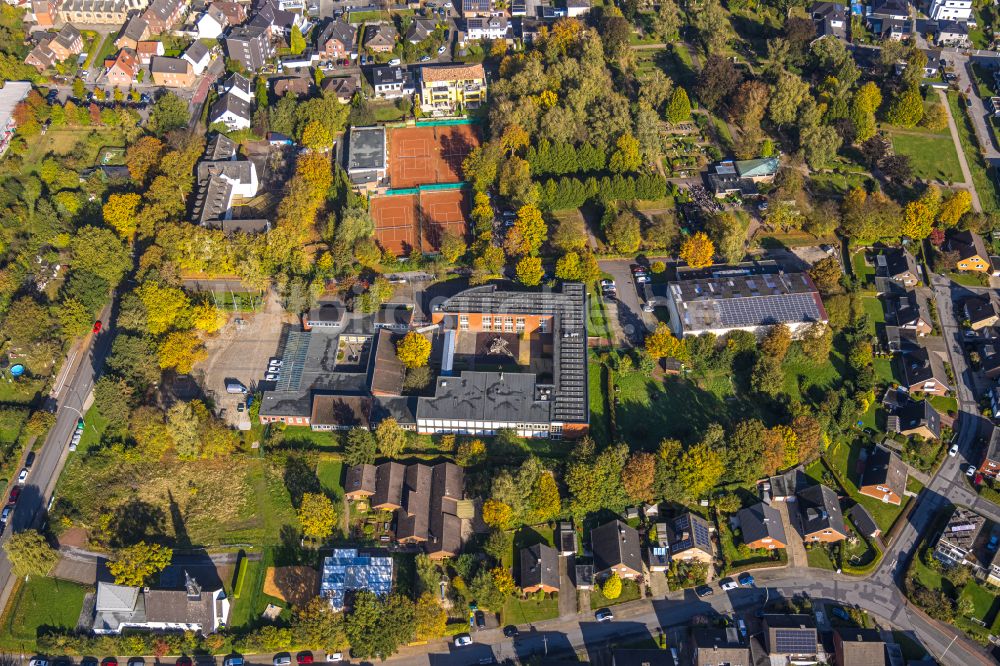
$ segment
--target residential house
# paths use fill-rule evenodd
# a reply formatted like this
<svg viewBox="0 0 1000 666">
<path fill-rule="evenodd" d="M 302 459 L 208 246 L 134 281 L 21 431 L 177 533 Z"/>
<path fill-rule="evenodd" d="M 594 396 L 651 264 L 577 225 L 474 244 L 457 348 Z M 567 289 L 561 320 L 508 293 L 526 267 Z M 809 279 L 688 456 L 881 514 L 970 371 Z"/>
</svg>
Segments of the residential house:
<svg viewBox="0 0 1000 666">
<path fill-rule="evenodd" d="M 110 59 L 105 62 L 106 69 L 106 77 L 109 84 L 114 87 L 126 88 L 130 88 L 133 84 L 138 73 L 140 64 L 135 51 L 128 48 L 122 48 L 115 57 Z"/>
<path fill-rule="evenodd" d="M 797 493 L 807 487 L 810 482 L 801 464 L 782 474 L 770 477 L 758 483 L 761 495 L 765 503 L 776 502 L 794 502 Z"/>
<path fill-rule="evenodd" d="M 186 49 L 181 57 L 191 64 L 195 76 L 201 76 L 211 61 L 211 53 L 207 47 L 201 42 L 196 40 Z"/>
<path fill-rule="evenodd" d="M 577 552 L 577 536 L 572 521 L 563 521 L 558 524 L 556 536 L 559 547 L 559 554 L 565 556 L 575 555 Z"/>
<path fill-rule="evenodd" d="M 260 26 L 244 25 L 231 28 L 225 39 L 225 49 L 228 57 L 241 63 L 245 69 L 252 72 L 260 70 L 276 53 L 270 39 L 268 28 Z"/>
<path fill-rule="evenodd" d="M 520 576 L 519 580 L 522 593 L 529 594 L 539 591 L 547 593 L 558 592 L 560 588 L 560 581 L 558 561 L 559 556 L 555 549 L 542 543 L 520 549 Z"/>
<path fill-rule="evenodd" d="M 89 24 L 118 25 L 123 24 L 131 13 L 144 8 L 148 0 L 63 0 L 58 12 L 63 21 L 78 24 Z"/>
<path fill-rule="evenodd" d="M 5 153 L 15 133 L 17 124 L 14 114 L 17 105 L 26 98 L 31 90 L 31 82 L 6 81 L 0 89 L 0 156 Z"/>
<path fill-rule="evenodd" d="M 922 300 L 913 289 L 903 292 L 898 292 L 883 296 L 886 312 L 886 320 L 887 324 L 903 330 L 913 331 L 919 336 L 924 336 L 933 332 L 933 326 L 929 315 L 924 310 Z"/>
<path fill-rule="evenodd" d="M 455 65 L 421 67 L 420 73 L 421 82 L 420 91 L 420 100 L 423 111 L 427 113 L 451 115 L 459 108 L 478 108 L 486 99 L 487 87 L 485 73 L 482 64 L 459 64 Z"/>
<path fill-rule="evenodd" d="M 590 12 L 592 4 L 590 0 L 565 0 L 567 16 L 571 18 L 577 18 L 585 16 Z M 517 15 L 512 12 L 512 15 Z"/>
<path fill-rule="evenodd" d="M 230 131 L 234 131 L 251 128 L 251 104 L 245 101 L 232 92 L 226 92 L 210 107 L 208 119 L 210 124 L 223 123 Z"/>
<path fill-rule="evenodd" d="M 482 40 L 497 40 L 506 39 L 511 36 L 509 22 L 505 16 L 491 16 L 487 17 L 478 17 L 466 19 L 466 42 L 476 42 Z"/>
<path fill-rule="evenodd" d="M 943 21 L 928 21 L 925 25 L 926 31 L 933 35 L 935 44 L 940 47 L 967 47 L 971 45 L 971 41 L 969 33 L 969 25 L 964 21 L 941 20 Z"/>
<path fill-rule="evenodd" d="M 670 555 L 670 531 L 666 522 L 657 522 L 654 527 L 654 533 L 647 536 L 653 544 L 646 549 L 649 570 L 655 572 L 664 572 L 668 570 L 672 562 Z"/>
<path fill-rule="evenodd" d="M 987 582 L 995 586 L 1000 586 L 1000 548 L 993 555 L 988 570 L 986 571 L 987 579 L 986 577 Z"/>
<path fill-rule="evenodd" d="M 185 572 L 185 584 L 183 589 L 154 589 L 110 584 L 102 581 L 98 583 L 94 609 L 95 613 L 92 630 L 96 634 L 118 634 L 127 629 L 135 629 L 157 631 L 188 631 L 205 634 L 214 633 L 227 624 L 230 608 L 230 603 L 222 588 L 211 591 L 204 591 L 196 580 Z"/>
<path fill-rule="evenodd" d="M 154 84 L 166 87 L 188 88 L 194 85 L 195 75 L 191 63 L 182 58 L 154 57 L 151 62 L 150 69 Z"/>
<path fill-rule="evenodd" d="M 978 473 L 988 478 L 995 479 L 1000 473 L 1000 428 L 994 426 L 991 430 L 990 438 L 983 455 L 983 459 L 979 465 L 978 469 Z"/>
<path fill-rule="evenodd" d="M 998 352 L 995 345 L 984 345 L 980 352 L 981 356 L 980 370 L 986 378 L 994 381 L 1000 378 L 1000 352 Z"/>
<path fill-rule="evenodd" d="M 969 21 L 972 17 L 972 0 L 931 0 L 928 15 L 933 21 Z"/>
<path fill-rule="evenodd" d="M 141 15 L 136 15 L 128 19 L 115 41 L 115 46 L 120 49 L 124 48 L 137 49 L 139 42 L 147 39 L 151 34 L 148 23 Z"/>
<path fill-rule="evenodd" d="M 898 356 L 903 378 L 901 384 L 904 389 L 911 393 L 922 393 L 934 395 L 946 395 L 950 388 L 943 361 L 937 352 L 933 353 L 922 347 L 912 347 L 903 350 Z"/>
<path fill-rule="evenodd" d="M 368 51 L 375 53 L 389 53 L 394 49 L 398 35 L 394 26 L 388 23 L 377 23 L 366 26 L 363 45 Z"/>
<path fill-rule="evenodd" d="M 247 17 L 245 6 L 243 3 L 233 0 L 217 0 L 211 4 L 222 11 L 225 16 L 229 26 L 236 26 L 241 25 L 246 21 Z"/>
<path fill-rule="evenodd" d="M 209 142 L 205 157 L 196 166 L 196 192 L 193 207 L 193 222 L 207 228 L 221 228 L 226 231 L 234 230 L 257 231 L 262 230 L 248 228 L 249 221 L 234 222 L 235 209 L 244 201 L 252 199 L 259 191 L 259 182 L 255 164 L 250 160 L 238 158 L 235 143 L 223 135 L 216 133 Z M 256 227 L 268 227 L 265 220 Z"/>
<path fill-rule="evenodd" d="M 788 542 L 779 511 L 769 504 L 761 502 L 742 509 L 736 514 L 742 535 L 743 542 L 751 549 L 767 549 L 772 550 L 778 548 L 783 549 L 787 547 Z"/>
<path fill-rule="evenodd" d="M 911 288 L 917 286 L 920 281 L 920 274 L 914 257 L 906 248 L 882 248 L 875 257 L 875 278 L 886 278 L 904 287 Z"/>
<path fill-rule="evenodd" d="M 376 486 L 376 467 L 371 464 L 360 464 L 348 468 L 344 490 L 344 496 L 347 501 L 362 501 L 366 500 L 375 494 Z"/>
<path fill-rule="evenodd" d="M 883 399 L 883 405 L 887 412 L 886 431 L 901 434 L 905 436 L 919 436 L 925 439 L 940 439 L 941 433 L 941 416 L 928 400 L 914 400 L 905 392 L 889 387 Z"/>
<path fill-rule="evenodd" d="M 755 274 L 733 270 L 717 276 L 707 272 L 678 272 L 676 280 L 668 284 L 668 308 L 674 335 L 678 337 L 711 333 L 721 336 L 733 330 L 744 330 L 760 335 L 778 323 L 785 323 L 794 335 L 817 322 L 827 323 L 828 317 L 817 288 L 808 273 L 793 273 Z"/>
<path fill-rule="evenodd" d="M 83 50 L 83 41 L 81 33 L 76 27 L 67 22 L 56 34 L 46 37 L 44 41 L 39 43 L 39 47 L 43 45 L 54 55 L 54 62 L 60 62 L 66 60 L 75 55 L 80 54 Z"/>
<path fill-rule="evenodd" d="M 735 626 L 722 627 L 694 626 L 690 628 L 690 642 L 691 658 L 690 663 L 694 666 L 719 666 L 723 664 L 730 666 L 750 666 L 754 663 L 751 658 L 750 648 Z M 669 662 L 650 660 L 649 665 Z"/>
<path fill-rule="evenodd" d="M 859 492 L 864 495 L 878 499 L 885 503 L 900 505 L 905 492 L 908 473 L 906 464 L 893 452 L 880 446 L 876 445 L 868 456 L 859 486 Z"/>
<path fill-rule="evenodd" d="M 440 463 L 436 465 L 413 464 L 406 466 L 393 462 L 377 465 L 374 492 L 371 497 L 371 506 L 376 510 L 396 511 L 396 540 L 402 544 L 420 544 L 431 559 L 451 558 L 460 552 L 462 543 L 461 520 L 458 516 L 459 504 L 463 498 L 464 473 L 462 468 L 452 463 Z"/>
<path fill-rule="evenodd" d="M 356 27 L 343 20 L 334 20 L 327 23 L 319 32 L 316 42 L 316 49 L 320 56 L 330 59 L 341 60 L 349 58 L 356 54 L 357 32 Z"/>
<path fill-rule="evenodd" d="M 411 44 L 419 44 L 432 36 L 436 28 L 436 24 L 434 20 L 417 18 L 411 22 L 403 38 Z"/>
<path fill-rule="evenodd" d="M 256 11 L 249 24 L 252 27 L 265 29 L 270 37 L 283 39 L 287 42 L 290 38 L 294 27 L 298 27 L 303 35 L 307 34 L 311 26 L 305 15 L 299 11 L 292 11 L 282 8 L 282 3 L 275 4 L 272 0 L 267 0 L 262 4 L 258 5 Z"/>
<path fill-rule="evenodd" d="M 688 562 L 695 561 L 711 564 L 714 558 L 714 550 L 710 534 L 713 529 L 707 521 L 694 513 L 688 512 L 677 517 L 668 524 L 670 556 L 672 560 Z"/>
<path fill-rule="evenodd" d="M 945 241 L 945 250 L 958 253 L 958 258 L 955 268 L 961 271 L 990 272 L 991 268 L 989 255 L 981 236 L 971 231 L 959 231 L 951 234 Z"/>
<path fill-rule="evenodd" d="M 464 17 L 489 15 L 492 11 L 492 0 L 460 0 L 461 13 Z"/>
<path fill-rule="evenodd" d="M 198 18 L 196 24 L 197 35 L 198 39 L 218 39 L 229 25 L 228 17 L 218 3 L 212 3 Z"/>
<path fill-rule="evenodd" d="M 975 331 L 987 327 L 994 326 L 1000 320 L 991 295 L 988 294 L 984 297 L 974 297 L 966 299 L 963 305 L 963 309 L 970 328 Z"/>
<path fill-rule="evenodd" d="M 766 614 L 762 621 L 766 646 L 772 663 L 777 663 L 776 658 L 780 658 L 780 663 L 814 663 L 822 661 L 825 656 L 813 616 L 804 614 L 773 615 Z"/>
<path fill-rule="evenodd" d="M 864 536 L 868 538 L 874 538 L 880 535 L 881 531 L 871 514 L 862 504 L 856 504 L 849 509 L 849 514 L 857 530 Z"/>
<path fill-rule="evenodd" d="M 351 103 L 356 93 L 360 92 L 360 75 L 351 73 L 347 76 L 334 78 L 324 78 L 321 84 L 321 89 L 324 95 L 331 95 L 336 97 L 340 103 L 345 104 Z"/>
<path fill-rule="evenodd" d="M 255 91 L 252 82 L 249 78 L 237 73 L 233 73 L 222 82 L 219 90 L 220 94 L 224 94 L 229 93 L 251 105 L 255 100 Z"/>
<path fill-rule="evenodd" d="M 602 579 L 615 572 L 622 578 L 634 579 L 642 575 L 643 568 L 639 535 L 636 530 L 620 520 L 614 520 L 590 530 L 591 546 L 594 558 L 594 574 Z"/>
<path fill-rule="evenodd" d="M 162 42 L 158 41 L 140 41 L 135 50 L 140 64 L 148 66 L 151 64 L 153 58 L 159 56 L 163 56 L 165 51 Z"/>
<path fill-rule="evenodd" d="M 313 83 L 312 77 L 284 77 L 276 79 L 271 79 L 275 96 L 279 97 L 283 97 L 287 94 L 291 94 L 299 98 L 305 98 L 310 94 Z"/>
<path fill-rule="evenodd" d="M 833 543 L 847 538 L 848 534 L 843 518 L 837 493 L 825 485 L 814 485 L 799 492 L 796 497 L 796 506 L 790 513 L 803 540 L 807 542 L 818 542 Z"/>
<path fill-rule="evenodd" d="M 888 662 L 886 651 L 886 646 L 878 630 L 846 627 L 834 628 L 833 635 L 834 659 L 832 663 L 836 666 L 885 666 Z"/>
<path fill-rule="evenodd" d="M 59 4 L 58 0 L 31 0 L 31 16 L 33 16 L 35 24 L 40 28 L 45 29 L 52 27 L 58 18 Z"/>
<path fill-rule="evenodd" d="M 355 127 L 351 126 L 348 141 L 348 175 L 353 185 L 360 188 L 372 188 L 383 182 L 387 174 L 386 134 L 384 126 L 364 127 Z"/>
<path fill-rule="evenodd" d="M 909 17 L 909 6 L 907 0 L 875 0 L 865 19 L 869 29 L 881 38 L 898 41 L 906 38 L 912 33 L 912 27 Z"/>
<path fill-rule="evenodd" d="M 834 2 L 820 1 L 812 4 L 809 10 L 816 29 L 816 38 L 831 37 L 846 41 L 847 37 L 847 10 L 845 6 Z"/>
<path fill-rule="evenodd" d="M 53 66 L 58 62 L 55 53 L 50 49 L 46 43 L 40 43 L 33 47 L 24 60 L 25 64 L 32 66 L 40 73 Z"/>
<path fill-rule="evenodd" d="M 390 554 L 378 555 L 360 553 L 357 548 L 335 548 L 328 557 L 324 558 L 320 575 L 320 596 L 329 600 L 331 608 L 337 612 L 344 610 L 346 593 L 353 591 L 368 590 L 379 596 L 386 596 L 391 592 L 393 576 L 393 558 Z"/>
<path fill-rule="evenodd" d="M 375 97 L 394 99 L 413 94 L 414 90 L 411 72 L 398 66 L 378 66 L 370 69 L 373 92 Z"/>
<path fill-rule="evenodd" d="M 975 569 L 981 569 L 982 565 L 976 553 L 978 540 L 986 525 L 986 519 L 970 509 L 956 506 L 934 547 L 933 556 L 947 566 L 969 565 Z"/>
<path fill-rule="evenodd" d="M 170 31 L 183 17 L 187 9 L 187 4 L 185 0 L 153 0 L 142 16 L 147 23 L 151 34 L 161 34 Z"/>
</svg>

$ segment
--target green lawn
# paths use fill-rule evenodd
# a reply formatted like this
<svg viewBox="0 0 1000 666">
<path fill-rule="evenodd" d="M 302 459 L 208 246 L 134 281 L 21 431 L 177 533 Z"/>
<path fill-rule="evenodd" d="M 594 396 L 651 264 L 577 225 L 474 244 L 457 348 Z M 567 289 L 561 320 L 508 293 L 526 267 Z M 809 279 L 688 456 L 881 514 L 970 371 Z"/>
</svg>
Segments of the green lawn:
<svg viewBox="0 0 1000 666">
<path fill-rule="evenodd" d="M 877 357 L 873 359 L 873 363 L 877 380 L 888 385 L 897 381 L 894 375 L 894 365 L 891 358 L 883 357 Z"/>
<path fill-rule="evenodd" d="M 979 287 L 988 286 L 988 281 L 985 285 L 981 274 L 976 272 L 968 272 L 952 271 L 947 273 L 947 277 L 960 285 L 970 287 Z"/>
<path fill-rule="evenodd" d="M 977 193 L 980 199 L 984 212 L 994 212 L 1000 209 L 1000 195 L 998 195 L 995 174 L 991 172 L 980 151 L 979 145 L 966 110 L 963 105 L 959 103 L 958 93 L 950 91 L 947 93 L 949 108 L 957 126 L 961 146 L 966 156 Z"/>
<path fill-rule="evenodd" d="M 903 498 L 903 505 L 897 506 L 860 494 L 857 488 L 858 477 L 856 473 L 856 463 L 861 446 L 858 442 L 851 444 L 841 441 L 833 444 L 827 449 L 824 460 L 830 464 L 850 497 L 862 505 L 870 512 L 883 533 L 887 532 L 906 505 L 907 498 Z"/>
<path fill-rule="evenodd" d="M 843 372 L 842 357 L 835 348 L 826 363 L 817 363 L 802 354 L 790 354 L 786 359 L 783 365 L 785 373 L 785 390 L 793 399 L 816 403 L 826 390 L 835 387 L 841 380 Z"/>
<path fill-rule="evenodd" d="M 958 402 L 956 398 L 949 396 L 931 396 L 930 399 L 931 404 L 938 412 L 946 414 L 950 412 L 957 414 L 958 410 Z"/>
<path fill-rule="evenodd" d="M 806 550 L 808 564 L 810 567 L 830 570 L 836 570 L 834 564 L 830 557 L 827 548 L 815 544 L 814 546 Z"/>
<path fill-rule="evenodd" d="M 641 594 L 638 585 L 634 580 L 622 580 L 622 590 L 620 596 L 613 600 L 606 599 L 597 586 L 591 593 L 591 608 L 595 609 L 637 600 L 641 598 Z"/>
<path fill-rule="evenodd" d="M 904 133 L 897 130 L 890 130 L 893 147 L 896 153 L 909 156 L 914 175 L 921 178 L 943 181 L 947 183 L 959 183 L 964 181 L 954 144 L 949 134 L 935 135 L 908 131 Z"/>
<path fill-rule="evenodd" d="M 599 444 L 610 443 L 611 437 L 608 420 L 606 397 L 603 380 L 605 370 L 601 364 L 591 360 L 589 364 L 589 383 L 590 421 L 589 435 Z"/>
<path fill-rule="evenodd" d="M 343 496 L 344 489 L 341 484 L 343 461 L 339 458 L 328 457 L 324 456 L 317 464 L 316 474 L 319 479 L 322 486 L 330 493 L 339 498 Z"/>
<path fill-rule="evenodd" d="M 522 599 L 514 597 L 508 598 L 503 607 L 501 617 L 501 624 L 530 624 L 541 621 L 557 618 L 559 614 L 559 604 L 557 595 L 545 595 L 540 601 L 534 598 Z"/>
<path fill-rule="evenodd" d="M 863 284 L 870 284 L 874 277 L 875 271 L 874 266 L 867 263 L 865 259 L 865 250 L 860 250 L 853 255 L 851 261 L 854 274 L 861 280 Z"/>
<path fill-rule="evenodd" d="M 21 584 L 12 600 L 4 617 L 3 625 L 0 629 L 0 646 L 9 649 L 30 652 L 34 649 L 35 642 L 39 629 L 43 627 L 71 630 L 75 628 L 83 604 L 84 596 L 90 588 L 74 583 L 47 577 L 31 577 L 28 581 Z"/>
<path fill-rule="evenodd" d="M 876 324 L 885 324 L 884 310 L 882 304 L 876 297 L 862 297 L 862 303 L 864 311 L 869 317 L 870 327 L 870 334 L 876 335 Z"/>
</svg>

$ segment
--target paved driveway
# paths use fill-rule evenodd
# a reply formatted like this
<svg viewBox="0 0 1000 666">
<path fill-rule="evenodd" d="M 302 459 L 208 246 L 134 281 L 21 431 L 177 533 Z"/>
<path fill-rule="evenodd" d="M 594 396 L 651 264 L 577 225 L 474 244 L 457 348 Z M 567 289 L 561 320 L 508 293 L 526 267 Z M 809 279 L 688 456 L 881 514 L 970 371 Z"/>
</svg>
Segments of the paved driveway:
<svg viewBox="0 0 1000 666">
<path fill-rule="evenodd" d="M 794 510 L 792 506 L 785 502 L 773 502 L 771 505 L 776 507 L 781 517 L 783 529 L 788 543 L 786 550 L 788 557 L 788 566 L 795 568 L 804 568 L 808 567 L 807 555 L 802 541 L 798 536 L 798 532 L 792 524 L 788 510 Z"/>
<path fill-rule="evenodd" d="M 656 321 L 654 315 L 641 311 L 641 302 L 630 270 L 631 260 L 605 260 L 598 262 L 601 270 L 611 275 L 616 284 L 618 293 L 617 310 L 617 320 L 626 346 L 638 346 L 642 344 L 647 331 L 655 328 Z"/>
</svg>

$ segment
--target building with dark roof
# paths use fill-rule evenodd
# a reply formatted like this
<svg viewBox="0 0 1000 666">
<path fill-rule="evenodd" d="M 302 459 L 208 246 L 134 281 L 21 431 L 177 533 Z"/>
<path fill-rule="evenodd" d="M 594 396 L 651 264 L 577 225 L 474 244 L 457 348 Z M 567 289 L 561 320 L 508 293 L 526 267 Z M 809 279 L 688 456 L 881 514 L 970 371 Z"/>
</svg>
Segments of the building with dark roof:
<svg viewBox="0 0 1000 666">
<path fill-rule="evenodd" d="M 931 404 L 929 400 L 914 400 L 905 392 L 892 388 L 888 388 L 883 399 L 883 405 L 887 412 L 886 431 L 909 436 L 919 436 L 928 439 L 939 439 L 941 435 L 941 416 Z"/>
<path fill-rule="evenodd" d="M 904 287 L 911 288 L 920 283 L 920 276 L 915 258 L 906 248 L 886 247 L 879 250 L 875 257 L 875 278 L 886 278 Z"/>
<path fill-rule="evenodd" d="M 876 445 L 868 456 L 859 486 L 859 493 L 877 499 L 885 503 L 900 505 L 905 492 L 908 473 L 906 465 L 898 455 L 891 451 L 880 446 Z"/>
<path fill-rule="evenodd" d="M 250 220 L 233 220 L 243 201 L 252 199 L 258 193 L 259 185 L 255 163 L 246 159 L 238 159 L 235 143 L 219 133 L 215 133 L 208 143 L 205 155 L 196 168 L 196 187 L 193 207 L 193 222 L 205 227 L 226 229 L 226 222 L 249 222 Z M 266 220 L 253 220 L 253 227 L 262 231 L 270 227 Z M 226 98 L 236 99 L 227 93 Z"/>
<path fill-rule="evenodd" d="M 370 417 L 372 406 L 372 400 L 369 396 L 357 395 L 318 395 L 313 398 L 310 419 L 310 428 L 317 431 L 337 431 L 350 430 L 354 428 L 369 428 L 371 424 Z"/>
<path fill-rule="evenodd" d="M 333 20 L 326 23 L 318 33 L 316 41 L 316 49 L 321 56 L 333 59 L 345 59 L 356 53 L 357 33 L 356 27 L 343 20 Z"/>
<path fill-rule="evenodd" d="M 574 575 L 573 582 L 575 587 L 579 590 L 590 590 L 594 589 L 594 566 L 591 564 L 577 564 L 574 568 Z"/>
<path fill-rule="evenodd" d="M 351 103 L 356 93 L 360 92 L 361 84 L 361 80 L 358 74 L 352 73 L 345 76 L 338 77 L 324 78 L 321 84 L 321 89 L 324 95 L 330 95 L 334 96 L 343 104 L 347 104 Z"/>
<path fill-rule="evenodd" d="M 196 78 L 192 64 L 187 59 L 157 56 L 151 58 L 150 70 L 154 84 L 166 87 L 178 87 L 187 88 L 192 86 Z"/>
<path fill-rule="evenodd" d="M 744 543 L 750 548 L 759 549 L 765 548 L 767 549 L 786 548 L 788 543 L 784 530 L 780 513 L 772 505 L 761 502 L 740 510 L 737 514 L 737 519 L 739 523 Z"/>
<path fill-rule="evenodd" d="M 724 664 L 731 666 L 751 666 L 752 662 L 748 644 L 740 635 L 736 626 L 721 627 L 693 626 L 690 630 L 690 641 L 691 659 L 690 663 L 694 666 L 717 666 Z M 651 666 L 656 662 L 649 662 Z"/>
<path fill-rule="evenodd" d="M 933 556 L 947 566 L 969 565 L 975 568 L 983 569 L 984 561 L 981 557 L 981 548 L 980 537 L 983 532 L 987 522 L 983 516 L 968 508 L 956 507 L 945 526 L 934 547 Z"/>
<path fill-rule="evenodd" d="M 115 41 L 115 46 L 119 48 L 127 48 L 136 49 L 139 42 L 145 40 L 151 34 L 147 21 L 139 15 L 135 15 L 125 22 L 119 35 Z"/>
<path fill-rule="evenodd" d="M 911 393 L 922 393 L 936 395 L 945 395 L 950 389 L 943 361 L 937 352 L 930 352 L 924 347 L 913 347 L 903 350 L 898 356 L 898 362 L 901 367 L 902 386 Z"/>
<path fill-rule="evenodd" d="M 311 330 L 315 328 L 319 328 L 333 330 L 339 330 L 343 327 L 346 314 L 346 308 L 344 304 L 338 301 L 334 302 L 327 301 L 318 304 L 307 312 L 302 318 L 304 330 Z"/>
<path fill-rule="evenodd" d="M 366 499 L 374 495 L 376 488 L 376 467 L 371 464 L 360 464 L 348 468 L 344 487 L 345 491 L 344 495 L 349 501 L 362 500 Z"/>
<path fill-rule="evenodd" d="M 229 131 L 236 131 L 249 128 L 251 124 L 252 108 L 250 103 L 231 92 L 227 92 L 217 99 L 210 108 L 208 117 L 210 125 L 216 123 L 223 123 Z"/>
<path fill-rule="evenodd" d="M 142 16 L 149 26 L 150 33 L 154 35 L 160 34 L 168 31 L 179 21 L 184 14 L 188 6 L 186 0 L 153 0 Z"/>
<path fill-rule="evenodd" d="M 223 590 L 205 591 L 197 581 L 185 572 L 185 580 L 183 589 L 153 589 L 98 583 L 95 607 L 95 616 L 92 631 L 97 634 L 118 634 L 127 629 L 170 631 L 180 630 L 206 634 L 213 633 L 226 625 L 229 615 L 230 603 Z"/>
<path fill-rule="evenodd" d="M 991 272 L 991 267 L 989 255 L 981 236 L 971 231 L 956 231 L 950 234 L 946 240 L 944 246 L 947 251 L 956 252 L 958 256 L 955 268 L 962 271 L 983 272 Z"/>
<path fill-rule="evenodd" d="M 373 395 L 380 396 L 390 396 L 401 395 L 406 372 L 406 368 L 399 359 L 396 352 L 396 344 L 404 337 L 384 329 L 377 332 L 370 381 L 370 389 Z"/>
<path fill-rule="evenodd" d="M 991 430 L 991 434 L 983 455 L 983 459 L 978 468 L 978 472 L 984 476 L 993 479 L 1000 475 L 1000 428 L 993 426 Z"/>
<path fill-rule="evenodd" d="M 843 627 L 837 627 L 833 631 L 834 663 L 838 666 L 884 666 L 888 663 L 885 644 L 878 630 Z"/>
<path fill-rule="evenodd" d="M 377 97 L 388 99 L 396 99 L 408 95 L 414 94 L 415 90 L 414 78 L 411 70 L 396 66 L 373 66 L 369 71 L 373 94 Z"/>
<path fill-rule="evenodd" d="M 355 186 L 376 187 L 386 179 L 387 167 L 386 135 L 384 126 L 372 127 L 351 127 L 348 142 L 348 161 L 347 170 L 349 178 Z"/>
<path fill-rule="evenodd" d="M 230 29 L 224 40 L 227 57 L 241 63 L 246 70 L 256 71 L 263 67 L 275 54 L 275 49 L 271 43 L 268 28 L 263 26 L 247 25 L 241 25 Z"/>
<path fill-rule="evenodd" d="M 709 277 L 689 277 L 683 274 L 668 284 L 669 296 L 668 305 L 673 332 L 676 337 L 712 333 L 720 336 L 734 330 L 745 330 L 757 334 L 776 324 L 785 323 L 794 334 L 816 322 L 827 323 L 828 317 L 817 288 L 807 273 L 751 274 L 746 269 L 726 267 Z"/>
<path fill-rule="evenodd" d="M 794 501 L 794 496 L 809 485 L 809 480 L 801 464 L 782 474 L 773 476 L 758 483 L 765 502 L 776 501 L 782 502 L 787 501 Z"/>
<path fill-rule="evenodd" d="M 764 615 L 763 624 L 766 647 L 772 659 L 777 656 L 788 658 L 792 663 L 806 660 L 823 661 L 824 654 L 814 619 L 811 615 L 802 614 L 776 615 Z"/>
<path fill-rule="evenodd" d="M 800 535 L 807 542 L 836 542 L 847 538 L 848 534 L 843 518 L 838 497 L 835 491 L 824 485 L 814 485 L 799 492 L 796 497 L 796 506 L 794 511 L 790 511 Z"/>
<path fill-rule="evenodd" d="M 614 520 L 592 529 L 590 534 L 591 546 L 594 558 L 594 575 L 602 579 L 615 572 L 622 578 L 636 578 L 642 575 L 643 568 L 639 535 L 637 531 L 620 520 Z"/>
<path fill-rule="evenodd" d="M 832 2 L 813 2 L 809 9 L 810 15 L 813 20 L 816 31 L 816 38 L 831 37 L 843 40 L 847 40 L 847 11 L 844 5 Z"/>
<path fill-rule="evenodd" d="M 346 594 L 353 591 L 368 590 L 379 596 L 386 596 L 391 592 L 393 577 L 393 558 L 387 554 L 376 555 L 360 552 L 355 548 L 338 548 L 332 550 L 331 555 L 324 558 L 320 573 L 320 596 L 328 599 L 332 609 L 338 612 L 344 609 Z"/>
<path fill-rule="evenodd" d="M 671 560 L 688 562 L 695 561 L 710 563 L 714 560 L 714 550 L 711 538 L 712 529 L 708 521 L 694 513 L 688 512 L 678 516 L 668 523 L 669 545 Z"/>
<path fill-rule="evenodd" d="M 923 301 L 914 290 L 900 291 L 882 295 L 885 305 L 886 321 L 887 325 L 895 326 L 900 329 L 913 331 L 919 336 L 930 334 L 933 330 L 931 319 L 923 306 Z"/>
<path fill-rule="evenodd" d="M 577 551 L 577 540 L 576 533 L 572 521 L 563 521 L 558 524 L 557 536 L 559 549 L 559 553 L 564 556 L 575 555 Z"/>
<path fill-rule="evenodd" d="M 466 434 L 491 435 L 501 428 L 513 428 L 525 437 L 575 437 L 587 432 L 589 415 L 586 344 L 585 289 L 580 283 L 563 283 L 560 290 L 534 291 L 501 290 L 492 285 L 467 289 L 435 306 L 430 319 L 446 333 L 453 332 L 452 344 L 461 345 L 465 339 L 474 344 L 481 339 L 499 339 L 507 335 L 551 343 L 551 372 L 518 371 L 487 372 L 463 371 L 456 377 L 438 377 L 434 397 L 420 398 L 418 405 L 418 431 L 426 433 L 462 432 Z"/>
<path fill-rule="evenodd" d="M 461 10 L 464 17 L 487 15 L 492 11 L 492 0 L 461 0 L 460 3 Z"/>
<path fill-rule="evenodd" d="M 869 538 L 873 538 L 881 534 L 881 530 L 868 510 L 862 504 L 856 504 L 849 510 L 849 514 L 855 526 L 862 535 Z"/>
<path fill-rule="evenodd" d="M 527 594 L 539 591 L 547 593 L 558 592 L 560 588 L 560 580 L 558 562 L 559 555 L 555 549 L 545 544 L 537 544 L 520 550 L 520 556 L 519 581 L 522 592 Z"/>
<path fill-rule="evenodd" d="M 372 25 L 367 25 L 365 31 L 364 36 L 363 47 L 371 52 L 380 53 L 386 53 L 392 51 L 395 45 L 398 34 L 394 26 L 389 23 L 379 23 Z"/>
<path fill-rule="evenodd" d="M 411 22 L 405 34 L 404 39 L 413 44 L 419 44 L 433 35 L 436 27 L 435 21 L 430 19 L 423 19 L 417 18 Z"/>
<path fill-rule="evenodd" d="M 990 293 L 983 297 L 973 297 L 966 299 L 963 305 L 963 310 L 969 326 L 972 330 L 976 330 L 995 325 L 1000 319 Z"/>
</svg>

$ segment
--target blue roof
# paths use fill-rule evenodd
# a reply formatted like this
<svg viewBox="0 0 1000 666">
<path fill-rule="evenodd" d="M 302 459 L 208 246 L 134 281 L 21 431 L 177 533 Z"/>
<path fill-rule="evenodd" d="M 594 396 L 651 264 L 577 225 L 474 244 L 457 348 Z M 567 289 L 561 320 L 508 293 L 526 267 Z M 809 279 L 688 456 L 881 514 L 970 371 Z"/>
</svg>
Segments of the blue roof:
<svg viewBox="0 0 1000 666">
<path fill-rule="evenodd" d="M 380 596 L 388 594 L 391 590 L 393 566 L 392 558 L 388 556 L 376 556 L 360 554 L 357 549 L 334 549 L 330 557 L 324 559 L 321 575 L 320 594 L 329 599 L 334 610 L 341 610 L 344 606 L 345 592 L 355 590 L 369 590 Z"/>
</svg>

